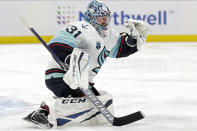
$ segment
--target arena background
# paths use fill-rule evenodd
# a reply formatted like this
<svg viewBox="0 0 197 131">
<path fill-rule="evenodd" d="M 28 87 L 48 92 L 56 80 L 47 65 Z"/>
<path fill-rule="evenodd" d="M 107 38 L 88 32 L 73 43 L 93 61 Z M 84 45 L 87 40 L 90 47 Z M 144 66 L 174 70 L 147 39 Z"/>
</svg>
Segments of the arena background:
<svg viewBox="0 0 197 131">
<path fill-rule="evenodd" d="M 86 126 L 67 126 L 61 129 L 51 129 L 51 131 L 122 131 L 197 131 L 197 67 L 197 6 L 197 0 L 105 0 L 106 4 L 111 8 L 112 14 L 112 18 L 111 25 L 119 32 L 128 30 L 123 25 L 124 21 L 129 17 L 137 19 L 142 19 L 152 27 L 152 31 L 147 39 L 147 43 L 142 46 L 141 50 L 128 57 L 117 59 L 107 58 L 105 63 L 94 80 L 96 89 L 104 90 L 112 94 L 113 98 L 114 113 L 116 117 L 123 116 L 137 111 L 141 111 L 146 115 L 145 119 L 139 121 L 122 127 L 115 127 L 108 125 Z M 42 100 L 49 104 L 55 100 L 53 98 L 54 94 L 45 86 L 45 71 L 47 68 L 48 62 L 51 58 L 50 54 L 36 38 L 32 34 L 20 20 L 19 17 L 23 17 L 46 41 L 49 41 L 55 33 L 56 33 L 68 23 L 72 21 L 82 20 L 84 12 L 90 0 L 0 0 L 0 131 L 44 131 L 26 123 L 21 119 L 34 110 L 37 110 Z"/>
<path fill-rule="evenodd" d="M 147 37 L 147 42 L 192 42 L 197 41 L 197 26 L 195 26 L 197 22 L 197 13 L 193 13 L 197 11 L 197 1 L 193 0 L 104 0 L 106 4 L 110 7 L 112 13 L 112 17 L 111 24 L 119 33 L 126 30 L 123 25 L 125 20 L 129 18 L 143 20 L 152 26 L 152 30 L 151 34 Z M 20 20 L 19 17 L 22 17 L 40 33 L 46 41 L 49 41 L 56 32 L 68 23 L 72 21 L 77 21 L 83 19 L 83 14 L 86 9 L 87 3 L 88 5 L 88 0 L 25 0 L 0 0 L 0 23 L 0 43 L 39 43 L 36 39 Z"/>
</svg>

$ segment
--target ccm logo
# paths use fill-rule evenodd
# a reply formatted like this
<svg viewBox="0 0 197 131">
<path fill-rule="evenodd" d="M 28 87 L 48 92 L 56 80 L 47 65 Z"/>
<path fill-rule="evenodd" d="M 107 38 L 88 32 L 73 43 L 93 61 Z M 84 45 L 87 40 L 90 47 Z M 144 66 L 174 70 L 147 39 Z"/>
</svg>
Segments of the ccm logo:
<svg viewBox="0 0 197 131">
<path fill-rule="evenodd" d="M 75 103 L 85 103 L 86 101 L 86 99 L 84 98 L 74 98 L 70 99 L 66 99 L 62 100 L 62 104 L 65 104 L 72 103 L 70 104 Z"/>
</svg>

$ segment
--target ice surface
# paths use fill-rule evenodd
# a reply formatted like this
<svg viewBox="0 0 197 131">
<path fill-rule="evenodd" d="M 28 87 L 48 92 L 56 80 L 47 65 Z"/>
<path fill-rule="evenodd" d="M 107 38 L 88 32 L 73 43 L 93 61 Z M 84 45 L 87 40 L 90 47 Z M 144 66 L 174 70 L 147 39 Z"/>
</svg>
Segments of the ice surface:
<svg viewBox="0 0 197 131">
<path fill-rule="evenodd" d="M 144 120 L 122 127 L 113 127 L 109 125 L 82 127 L 68 127 L 64 129 L 52 129 L 52 131 L 60 130 L 73 131 L 95 131 L 99 130 L 118 131 L 182 131 L 197 131 L 197 57 L 197 43 L 147 43 L 142 49 L 141 51 L 127 58 L 117 59 L 108 59 L 96 78 L 95 77 L 96 88 L 108 91 L 114 95 L 114 106 L 116 116 L 122 116 L 139 110 L 143 111 L 146 116 Z M 24 123 L 21 118 L 23 117 L 33 110 L 37 108 L 42 100 L 50 99 L 53 95 L 45 86 L 44 79 L 44 74 L 50 55 L 42 45 L 38 44 L 30 44 L 26 45 L 21 44 L 17 45 L 0 45 L 0 117 L 0 131 L 36 131 L 43 130 Z"/>
</svg>

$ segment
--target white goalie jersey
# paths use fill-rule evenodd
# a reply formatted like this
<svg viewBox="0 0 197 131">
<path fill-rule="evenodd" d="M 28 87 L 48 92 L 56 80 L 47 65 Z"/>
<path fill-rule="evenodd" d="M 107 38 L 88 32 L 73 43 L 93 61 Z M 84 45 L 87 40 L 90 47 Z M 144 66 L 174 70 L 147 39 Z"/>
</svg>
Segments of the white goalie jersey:
<svg viewBox="0 0 197 131">
<path fill-rule="evenodd" d="M 119 36 L 111 29 L 107 30 L 104 35 L 106 36 L 102 37 L 95 29 L 92 25 L 85 21 L 80 21 L 82 22 L 77 22 L 71 23 L 65 28 L 55 35 L 53 39 L 49 42 L 49 47 L 59 46 L 61 48 L 79 48 L 85 51 L 90 55 L 89 70 L 89 82 L 93 83 L 93 79 L 98 72 L 102 65 L 105 61 L 108 56 L 112 57 L 116 57 L 117 51 L 118 53 L 119 44 L 117 44 Z M 48 69 L 53 68 L 60 68 L 60 66 L 53 60 L 49 62 Z M 53 74 L 53 78 L 59 77 L 62 75 L 58 74 Z M 63 55 L 65 54 L 61 54 L 59 55 Z"/>
</svg>

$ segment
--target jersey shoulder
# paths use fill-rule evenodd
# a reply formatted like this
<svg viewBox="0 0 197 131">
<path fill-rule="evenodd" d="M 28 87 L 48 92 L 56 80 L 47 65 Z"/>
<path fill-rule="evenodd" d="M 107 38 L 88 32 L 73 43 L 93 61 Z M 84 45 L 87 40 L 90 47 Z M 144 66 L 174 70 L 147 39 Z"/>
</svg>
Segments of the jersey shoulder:
<svg viewBox="0 0 197 131">
<path fill-rule="evenodd" d="M 86 31 L 90 32 L 88 31 L 94 31 L 95 29 L 91 24 L 83 20 L 84 21 L 80 21 L 72 22 L 67 26 L 72 26 L 74 29 L 76 26 L 77 29 L 83 32 L 88 32 Z"/>
</svg>

